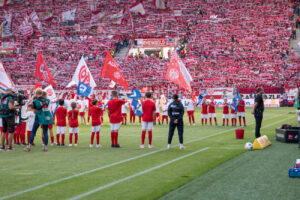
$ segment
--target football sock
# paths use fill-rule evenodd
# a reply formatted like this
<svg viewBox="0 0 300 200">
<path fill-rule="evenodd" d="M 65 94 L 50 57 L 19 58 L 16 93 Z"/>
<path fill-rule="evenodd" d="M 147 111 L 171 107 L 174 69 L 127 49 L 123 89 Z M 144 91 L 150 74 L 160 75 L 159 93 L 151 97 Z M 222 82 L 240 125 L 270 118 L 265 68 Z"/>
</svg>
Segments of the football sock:
<svg viewBox="0 0 300 200">
<path fill-rule="evenodd" d="M 77 144 L 78 140 L 78 133 L 75 133 L 75 144 Z"/>
<path fill-rule="evenodd" d="M 142 137 L 141 135 L 142 141 L 142 145 L 144 145 L 145 137 L 146 133 L 147 132 L 143 130 L 142 133 Z"/>
<path fill-rule="evenodd" d="M 90 144 L 94 145 L 93 144 L 94 140 L 95 132 L 92 132 L 91 136 L 91 140 Z"/>
<path fill-rule="evenodd" d="M 96 135 L 97 145 L 101 144 L 100 143 L 100 132 L 97 132 Z"/>
<path fill-rule="evenodd" d="M 152 130 L 149 130 L 148 133 L 149 145 L 152 145 Z"/>
</svg>

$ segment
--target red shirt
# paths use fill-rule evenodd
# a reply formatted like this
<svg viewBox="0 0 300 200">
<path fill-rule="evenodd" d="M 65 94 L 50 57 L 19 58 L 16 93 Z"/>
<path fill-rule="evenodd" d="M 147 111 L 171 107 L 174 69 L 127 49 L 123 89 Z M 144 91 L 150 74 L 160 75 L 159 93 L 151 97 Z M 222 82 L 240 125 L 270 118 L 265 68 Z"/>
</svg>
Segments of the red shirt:
<svg viewBox="0 0 300 200">
<path fill-rule="evenodd" d="M 68 113 L 68 115 L 69 127 L 73 128 L 77 128 L 79 126 L 78 123 L 78 116 L 79 112 L 78 110 L 74 110 L 73 117 L 72 116 L 72 111 L 71 109 Z"/>
<path fill-rule="evenodd" d="M 209 113 L 215 113 L 215 103 L 213 102 L 212 101 L 209 105 Z"/>
<path fill-rule="evenodd" d="M 62 127 L 66 126 L 66 125 L 67 109 L 61 106 L 57 108 L 55 114 L 57 118 L 57 124 L 55 125 L 59 126 L 63 126 Z"/>
<path fill-rule="evenodd" d="M 240 102 L 239 103 L 237 107 L 238 108 L 238 112 L 245 112 L 245 101 L 243 100 Z"/>
<path fill-rule="evenodd" d="M 207 104 L 206 103 L 202 103 L 202 110 L 201 114 L 208 114 L 207 109 Z"/>
<path fill-rule="evenodd" d="M 143 112 L 142 116 L 143 122 L 153 122 L 153 112 L 156 112 L 156 108 L 155 103 L 151 100 L 146 100 L 142 102 L 142 108 Z"/>
<path fill-rule="evenodd" d="M 228 105 L 224 103 L 223 106 L 224 104 L 223 110 L 223 114 L 229 114 L 229 106 Z"/>
<path fill-rule="evenodd" d="M 117 99 L 113 99 L 108 102 L 108 108 L 107 108 L 109 112 L 110 122 L 111 123 L 120 123 L 122 120 L 122 116 L 121 109 L 122 105 L 126 103 L 124 100 Z"/>
<path fill-rule="evenodd" d="M 236 114 L 236 111 L 233 109 L 231 109 L 231 114 Z"/>
<path fill-rule="evenodd" d="M 101 125 L 101 122 L 100 117 L 103 111 L 101 108 L 93 106 L 93 107 L 90 108 L 90 112 L 92 120 L 92 126 L 97 126 Z"/>
</svg>

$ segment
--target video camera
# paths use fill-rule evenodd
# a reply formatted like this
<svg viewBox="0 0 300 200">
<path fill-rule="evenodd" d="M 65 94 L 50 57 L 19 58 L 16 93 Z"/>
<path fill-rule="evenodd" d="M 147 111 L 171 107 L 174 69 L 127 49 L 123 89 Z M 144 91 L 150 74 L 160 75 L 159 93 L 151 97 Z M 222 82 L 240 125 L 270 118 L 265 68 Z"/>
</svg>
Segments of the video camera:
<svg viewBox="0 0 300 200">
<path fill-rule="evenodd" d="M 19 90 L 18 92 L 13 92 L 12 97 L 14 101 L 14 104 L 18 106 L 24 106 L 26 104 L 25 100 L 27 99 L 27 96 L 25 95 L 23 90 Z"/>
</svg>

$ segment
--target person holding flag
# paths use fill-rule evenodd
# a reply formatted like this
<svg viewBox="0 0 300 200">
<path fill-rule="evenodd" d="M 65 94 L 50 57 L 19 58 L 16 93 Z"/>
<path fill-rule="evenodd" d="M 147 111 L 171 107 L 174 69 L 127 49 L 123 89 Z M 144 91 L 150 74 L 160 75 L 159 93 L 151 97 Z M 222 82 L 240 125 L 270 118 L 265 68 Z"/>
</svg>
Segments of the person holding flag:
<svg viewBox="0 0 300 200">
<path fill-rule="evenodd" d="M 120 126 L 120 124 L 122 120 L 122 116 L 121 111 L 122 105 L 126 103 L 126 101 L 119 99 L 118 98 L 118 93 L 117 91 L 113 91 L 111 92 L 112 98 L 113 99 L 109 100 L 107 108 L 110 122 L 111 130 L 111 140 L 112 144 L 111 147 L 114 148 L 120 148 L 120 146 L 118 143 L 118 133 Z"/>
<path fill-rule="evenodd" d="M 156 112 L 156 106 L 152 99 L 152 93 L 148 92 L 145 94 L 146 100 L 142 102 L 142 107 L 143 113 L 142 117 L 143 119 L 142 126 L 142 130 L 141 143 L 140 148 L 144 148 L 144 144 L 146 133 L 147 129 L 148 131 L 148 139 L 149 141 L 148 146 L 149 148 L 153 148 L 152 143 L 152 137 L 153 121 L 155 124 Z"/>
</svg>

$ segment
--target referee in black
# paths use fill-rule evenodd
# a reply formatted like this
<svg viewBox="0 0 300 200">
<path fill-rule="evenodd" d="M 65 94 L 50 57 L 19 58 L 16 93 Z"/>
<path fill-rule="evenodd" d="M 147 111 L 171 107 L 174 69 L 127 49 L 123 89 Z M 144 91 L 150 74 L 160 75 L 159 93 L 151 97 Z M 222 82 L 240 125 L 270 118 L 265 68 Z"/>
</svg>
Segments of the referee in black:
<svg viewBox="0 0 300 200">
<path fill-rule="evenodd" d="M 252 113 L 254 116 L 256 121 L 255 136 L 257 138 L 261 136 L 260 131 L 261 126 L 263 117 L 264 107 L 263 96 L 264 92 L 263 88 L 259 87 L 256 91 L 257 95 L 256 95 L 254 107 Z"/>
<path fill-rule="evenodd" d="M 184 111 L 184 107 L 180 100 L 179 99 L 177 94 L 174 94 L 173 97 L 173 102 L 169 105 L 168 110 L 168 115 L 170 118 L 169 132 L 168 141 L 168 149 L 172 148 L 171 147 L 171 144 L 175 129 L 177 126 L 178 132 L 180 145 L 180 149 L 184 149 L 183 142 L 183 134 L 184 126 L 183 119 Z"/>
</svg>

